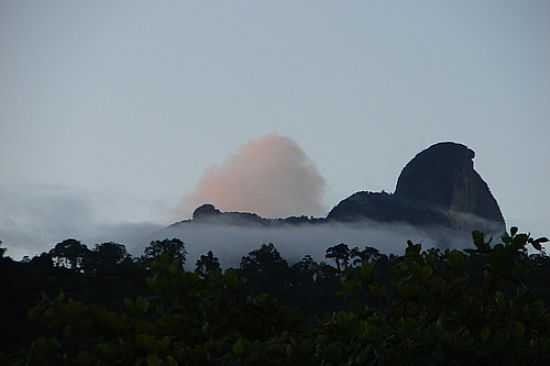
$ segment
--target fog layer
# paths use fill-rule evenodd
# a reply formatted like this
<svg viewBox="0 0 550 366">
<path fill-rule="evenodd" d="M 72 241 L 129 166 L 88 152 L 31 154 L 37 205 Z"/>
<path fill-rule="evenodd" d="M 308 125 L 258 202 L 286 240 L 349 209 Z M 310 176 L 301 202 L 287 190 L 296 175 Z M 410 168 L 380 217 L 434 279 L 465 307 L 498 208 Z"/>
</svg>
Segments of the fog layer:
<svg viewBox="0 0 550 366">
<path fill-rule="evenodd" d="M 371 246 L 387 254 L 402 254 L 406 247 L 407 240 L 422 242 L 424 248 L 437 247 L 446 248 L 453 247 L 462 248 L 470 246 L 469 235 L 440 228 L 433 228 L 426 230 L 422 230 L 403 224 L 385 224 L 367 221 L 350 224 L 336 223 L 293 225 L 284 225 L 280 227 L 261 227 L 217 224 L 187 223 L 175 225 L 154 234 L 150 239 L 179 238 L 185 242 L 188 253 L 188 268 L 192 268 L 198 256 L 210 250 L 220 259 L 220 263 L 225 267 L 233 267 L 239 265 L 241 257 L 253 250 L 259 248 L 261 244 L 273 242 L 283 257 L 292 263 L 309 254 L 316 260 L 324 260 L 325 251 L 328 247 L 341 243 L 345 243 L 349 246 Z"/>
</svg>

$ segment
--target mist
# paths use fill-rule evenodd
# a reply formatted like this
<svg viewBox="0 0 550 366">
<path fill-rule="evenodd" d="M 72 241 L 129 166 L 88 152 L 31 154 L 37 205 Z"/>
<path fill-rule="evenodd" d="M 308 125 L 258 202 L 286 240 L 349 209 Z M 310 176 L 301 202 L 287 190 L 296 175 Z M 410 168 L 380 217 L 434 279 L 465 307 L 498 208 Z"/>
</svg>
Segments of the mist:
<svg viewBox="0 0 550 366">
<path fill-rule="evenodd" d="M 0 213 L 0 239 L 8 250 L 7 254 L 16 260 L 25 255 L 33 256 L 53 248 L 56 243 L 68 238 L 78 239 L 91 249 L 98 243 L 113 241 L 124 244 L 132 255 L 139 256 L 151 241 L 177 237 L 184 241 L 188 252 L 187 267 L 191 270 L 200 255 L 212 250 L 225 268 L 238 266 L 241 258 L 264 243 L 274 243 L 283 257 L 291 263 L 300 260 L 306 253 L 319 261 L 324 259 L 325 250 L 329 247 L 342 242 L 352 246 L 372 246 L 384 253 L 402 254 L 408 240 L 422 242 L 425 248 L 436 246 L 464 248 L 470 245 L 469 235 L 440 228 L 423 230 L 404 224 L 387 224 L 365 221 L 350 224 L 336 223 L 294 225 L 284 225 L 277 227 L 266 227 L 189 222 L 169 226 L 170 220 L 152 220 L 162 217 L 163 207 L 151 202 L 137 202 L 123 197 L 101 196 L 63 187 L 30 185 L 14 187 L 3 186 L 0 193 L 3 209 Z M 124 220 L 118 206 L 133 208 L 133 215 L 127 215 Z"/>
<path fill-rule="evenodd" d="M 92 193 L 60 186 L 31 185 L 9 186 L 3 185 L 0 190 L 1 209 L 0 214 L 0 239 L 8 250 L 7 254 L 16 260 L 25 255 L 33 256 L 53 248 L 56 243 L 68 238 L 78 239 L 91 249 L 96 244 L 109 241 L 114 241 L 125 245 L 131 254 L 138 257 L 151 241 L 177 237 L 184 241 L 188 252 L 187 268 L 191 269 L 200 255 L 212 250 L 225 268 L 238 266 L 241 258 L 264 243 L 274 243 L 284 258 L 293 263 L 308 254 L 318 261 L 323 260 L 326 248 L 343 242 L 350 246 L 372 246 L 384 253 L 402 254 L 408 240 L 421 242 L 424 247 L 459 248 L 469 247 L 471 243 L 469 234 L 442 228 L 419 229 L 405 224 L 394 224 L 365 221 L 350 223 L 337 223 L 286 225 L 274 227 L 264 227 L 249 225 L 210 224 L 197 222 L 187 222 L 169 226 L 174 221 L 165 213 L 171 211 L 159 203 L 138 200 L 133 197 Z"/>
<path fill-rule="evenodd" d="M 140 246 L 144 239 L 167 225 L 170 221 L 164 221 L 162 214 L 165 210 L 162 203 L 140 200 L 130 196 L 91 192 L 61 186 L 25 184 L 16 186 L 4 185 L 0 186 L 0 201 L 2 205 L 0 212 L 0 238 L 3 247 L 8 248 L 7 255 L 17 260 L 25 255 L 32 256 L 51 249 L 57 243 L 68 238 L 78 239 L 92 249 L 95 244 L 109 241 L 116 241 L 126 245 L 130 251 Z"/>
<path fill-rule="evenodd" d="M 225 211 L 238 211 L 253 212 L 265 217 L 282 217 L 294 215 L 317 215 L 324 214 L 323 196 L 325 188 L 325 181 L 313 163 L 296 142 L 289 138 L 274 134 L 270 134 L 250 141 L 242 146 L 219 166 L 212 167 L 205 172 L 194 191 L 186 195 L 180 211 L 187 216 L 199 205 L 208 202 Z"/>
<path fill-rule="evenodd" d="M 425 230 L 421 230 L 405 224 L 386 224 L 368 221 L 362 221 L 350 224 L 338 223 L 292 225 L 284 225 L 280 227 L 259 227 L 236 225 L 197 223 L 184 223 L 171 226 L 152 235 L 149 239 L 179 238 L 185 243 L 188 254 L 187 267 L 192 270 L 198 257 L 210 250 L 219 258 L 222 267 L 238 267 L 242 257 L 263 244 L 273 243 L 284 258 L 291 263 L 298 262 L 304 255 L 311 255 L 316 261 L 324 261 L 326 248 L 340 243 L 344 243 L 351 247 L 356 246 L 360 247 L 371 246 L 386 254 L 403 254 L 408 240 L 422 243 L 424 248 L 438 247 L 443 248 L 463 248 L 472 246 L 469 234 L 456 232 L 448 229 L 433 227 Z"/>
<path fill-rule="evenodd" d="M 192 266 L 200 255 L 212 250 L 225 268 L 238 266 L 241 258 L 264 243 L 274 243 L 283 257 L 292 263 L 308 255 L 321 262 L 327 248 L 343 242 L 350 246 L 372 246 L 384 253 L 402 254 L 408 240 L 423 243 L 424 247 L 461 248 L 470 246 L 470 234 L 439 227 L 419 228 L 401 223 L 380 223 L 366 220 L 352 223 L 334 223 L 289 225 L 263 227 L 245 224 L 231 225 L 222 222 L 215 224 L 194 221 L 168 226 L 179 219 L 173 216 L 175 206 L 126 194 L 88 191 L 63 186 L 28 184 L 27 185 L 0 185 L 0 200 L 2 204 L 0 215 L 0 239 L 8 250 L 8 255 L 17 258 L 27 255 L 32 256 L 51 249 L 59 242 L 68 238 L 75 238 L 91 248 L 98 243 L 114 241 L 125 245 L 130 253 L 138 257 L 151 241 L 175 237 L 184 240 L 189 255 L 188 266 Z M 257 213 L 265 217 L 283 217 L 293 215 L 325 215 L 323 200 L 325 182 L 313 163 L 294 141 L 286 137 L 271 134 L 253 140 L 243 145 L 221 165 L 207 170 L 194 191 L 187 195 L 178 209 L 189 213 L 199 205 L 209 202 L 225 211 L 239 211 Z M 461 213 L 453 213 L 458 221 L 471 222 L 476 227 L 490 227 L 484 220 Z"/>
</svg>

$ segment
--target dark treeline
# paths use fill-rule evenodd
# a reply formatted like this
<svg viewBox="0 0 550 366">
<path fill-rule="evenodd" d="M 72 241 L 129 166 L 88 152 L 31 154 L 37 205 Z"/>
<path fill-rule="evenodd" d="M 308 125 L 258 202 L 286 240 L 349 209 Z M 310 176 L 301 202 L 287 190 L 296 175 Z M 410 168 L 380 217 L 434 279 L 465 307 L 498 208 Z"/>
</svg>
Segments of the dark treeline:
<svg viewBox="0 0 550 366">
<path fill-rule="evenodd" d="M 495 244 L 479 232 L 473 232 L 474 249 L 457 250 L 423 249 L 420 244 L 408 242 L 404 256 L 384 255 L 372 247 L 351 247 L 342 243 L 326 249 L 326 262 L 318 263 L 309 256 L 290 266 L 273 244 L 265 244 L 243 257 L 239 268 L 221 269 L 218 260 L 212 252 L 205 253 L 193 264 L 186 263 L 185 245 L 179 238 L 151 242 L 141 257 L 132 257 L 121 244 L 110 242 L 96 245 L 92 250 L 75 239 L 64 240 L 46 253 L 14 262 L 0 247 L 0 276 L 2 280 L 0 365 L 393 365 L 461 365 L 484 364 L 537 365 L 550 363 L 550 259 L 541 248 L 546 238 L 535 239 L 513 228 Z M 528 256 L 527 246 L 532 246 L 537 252 Z"/>
</svg>

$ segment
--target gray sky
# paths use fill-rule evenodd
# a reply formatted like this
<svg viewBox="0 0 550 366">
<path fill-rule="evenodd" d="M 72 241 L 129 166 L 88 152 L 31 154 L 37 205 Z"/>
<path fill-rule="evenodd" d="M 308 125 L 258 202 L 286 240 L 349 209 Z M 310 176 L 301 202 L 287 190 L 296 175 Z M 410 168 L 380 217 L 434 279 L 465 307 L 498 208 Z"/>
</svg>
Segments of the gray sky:
<svg viewBox="0 0 550 366">
<path fill-rule="evenodd" d="M 327 183 L 325 203 L 328 209 L 353 192 L 361 189 L 393 191 L 400 170 L 416 153 L 435 142 L 447 140 L 464 143 L 477 152 L 475 166 L 495 194 L 508 223 L 549 236 L 550 122 L 550 1 L 542 1 L 364 1 L 53 1 L 0 0 L 0 170 L 2 197 L 14 197 L 10 191 L 34 191 L 58 189 L 81 192 L 113 220 L 170 222 L 172 210 L 195 186 L 206 169 L 225 160 L 240 145 L 265 134 L 277 133 L 295 140 L 315 164 Z M 24 198 L 17 203 L 22 211 L 28 204 Z"/>
</svg>

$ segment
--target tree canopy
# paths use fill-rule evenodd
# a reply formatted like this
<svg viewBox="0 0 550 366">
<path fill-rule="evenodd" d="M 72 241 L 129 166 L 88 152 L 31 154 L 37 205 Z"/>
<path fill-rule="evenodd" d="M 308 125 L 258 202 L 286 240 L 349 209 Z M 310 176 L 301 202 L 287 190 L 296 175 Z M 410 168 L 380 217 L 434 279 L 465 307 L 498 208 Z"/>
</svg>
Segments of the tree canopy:
<svg viewBox="0 0 550 366">
<path fill-rule="evenodd" d="M 305 365 L 468 365 L 472 364 L 541 365 L 550 363 L 550 259 L 542 250 L 547 238 L 535 238 L 512 227 L 500 240 L 491 240 L 480 232 L 473 232 L 471 249 L 424 249 L 420 243 L 406 242 L 403 255 L 386 255 L 371 247 L 358 248 L 341 243 L 327 249 L 326 259 L 335 262 L 335 267 L 307 256 L 290 266 L 273 244 L 264 244 L 244 256 L 239 267 L 222 270 L 219 261 L 211 250 L 198 258 L 195 271 L 185 271 L 183 267 L 186 257 L 185 243 L 178 239 L 155 241 L 145 248 L 143 256 L 132 258 L 121 243 L 100 243 L 91 250 L 75 239 L 68 239 L 27 262 L 0 260 L 0 277 L 19 279 L 3 283 L 4 301 L 0 302 L 3 332 L 10 335 L 0 350 L 0 364 L 5 365 Z"/>
</svg>

